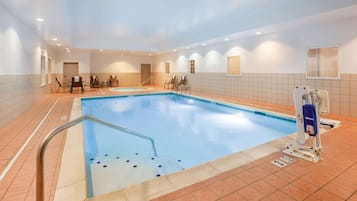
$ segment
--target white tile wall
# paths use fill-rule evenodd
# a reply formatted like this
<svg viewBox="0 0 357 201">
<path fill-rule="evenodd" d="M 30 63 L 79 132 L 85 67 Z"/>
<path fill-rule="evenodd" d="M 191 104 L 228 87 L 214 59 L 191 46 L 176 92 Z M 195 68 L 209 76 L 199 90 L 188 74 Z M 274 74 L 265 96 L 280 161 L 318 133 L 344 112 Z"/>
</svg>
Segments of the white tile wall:
<svg viewBox="0 0 357 201">
<path fill-rule="evenodd" d="M 292 91 L 295 86 L 300 85 L 306 85 L 315 88 L 328 90 L 330 97 L 330 109 L 331 113 L 341 115 L 357 117 L 357 74 L 342 74 L 341 79 L 335 80 L 313 79 L 306 79 L 305 74 L 297 74 L 269 73 L 265 74 L 251 73 L 246 73 L 239 76 L 228 76 L 223 73 L 197 73 L 192 75 L 185 73 L 175 73 L 178 75 L 187 74 L 189 82 L 193 91 L 204 92 L 220 95 L 254 100 L 271 103 L 286 105 L 293 105 Z M 169 80 L 173 74 L 157 73 L 153 73 L 155 85 L 162 86 L 165 80 Z"/>
</svg>

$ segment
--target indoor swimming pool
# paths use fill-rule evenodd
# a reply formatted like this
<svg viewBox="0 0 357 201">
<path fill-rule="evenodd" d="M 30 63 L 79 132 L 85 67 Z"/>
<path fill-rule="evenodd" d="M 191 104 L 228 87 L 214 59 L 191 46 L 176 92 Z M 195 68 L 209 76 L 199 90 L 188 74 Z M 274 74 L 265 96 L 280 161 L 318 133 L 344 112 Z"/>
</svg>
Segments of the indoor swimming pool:
<svg viewBox="0 0 357 201">
<path fill-rule="evenodd" d="M 81 102 L 82 114 L 87 114 L 109 122 L 129 129 L 153 139 L 157 153 L 157 157 L 149 140 L 145 139 L 89 122 L 84 122 L 84 142 L 86 158 L 86 170 L 89 196 L 95 196 L 116 190 L 127 186 L 199 165 L 282 137 L 295 132 L 295 120 L 287 117 L 273 115 L 263 112 L 220 103 L 189 96 L 170 93 L 158 93 L 160 94 L 137 95 L 101 98 L 83 98 Z"/>
</svg>

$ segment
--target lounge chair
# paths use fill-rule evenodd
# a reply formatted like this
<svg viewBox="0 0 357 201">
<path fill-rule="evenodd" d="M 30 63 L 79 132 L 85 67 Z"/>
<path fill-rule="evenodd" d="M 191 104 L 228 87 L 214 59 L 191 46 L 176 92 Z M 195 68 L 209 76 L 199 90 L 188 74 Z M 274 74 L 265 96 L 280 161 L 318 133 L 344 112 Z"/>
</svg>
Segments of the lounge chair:
<svg viewBox="0 0 357 201">
<path fill-rule="evenodd" d="M 57 93 L 62 89 L 65 88 L 69 88 L 68 84 L 62 83 L 61 82 L 59 76 L 56 76 L 55 79 L 57 86 L 56 94 Z"/>
<path fill-rule="evenodd" d="M 80 87 L 81 89 L 82 94 L 84 91 L 84 89 L 82 79 L 80 76 L 75 76 L 71 78 L 73 79 L 72 80 L 70 88 L 70 93 L 74 92 L 73 91 L 73 87 Z"/>
<path fill-rule="evenodd" d="M 109 85 L 110 87 L 119 86 L 119 81 L 117 77 L 117 75 L 114 75 L 114 74 L 110 76 L 109 81 Z"/>
<path fill-rule="evenodd" d="M 100 83 L 98 77 L 96 75 L 92 75 L 90 78 L 90 87 L 92 88 L 96 87 L 99 88 L 100 87 Z"/>
<path fill-rule="evenodd" d="M 189 90 L 191 94 L 191 88 L 188 84 L 187 76 L 186 75 L 182 75 L 180 80 L 176 85 L 175 83 L 174 88 L 177 92 L 178 91 L 180 90 L 181 92 L 185 91 L 185 92 Z"/>
<path fill-rule="evenodd" d="M 57 88 L 56 92 L 57 94 L 62 87 L 63 89 L 63 85 L 60 81 L 58 76 L 56 76 L 55 79 L 57 84 Z"/>
<path fill-rule="evenodd" d="M 166 88 L 170 89 L 170 84 L 171 86 L 171 88 L 172 90 L 177 83 L 177 79 L 176 75 L 173 75 L 171 79 L 172 80 L 166 81 L 165 80 L 164 87 L 164 88 L 168 87 Z"/>
</svg>

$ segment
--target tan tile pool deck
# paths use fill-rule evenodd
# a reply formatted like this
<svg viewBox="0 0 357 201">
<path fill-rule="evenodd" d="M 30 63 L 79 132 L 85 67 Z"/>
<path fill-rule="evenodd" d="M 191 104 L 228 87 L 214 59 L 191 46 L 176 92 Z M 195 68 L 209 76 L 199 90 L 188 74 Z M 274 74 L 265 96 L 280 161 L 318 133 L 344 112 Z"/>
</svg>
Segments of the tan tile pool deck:
<svg viewBox="0 0 357 201">
<path fill-rule="evenodd" d="M 155 191 L 146 196 L 141 195 L 146 189 L 134 188 L 128 189 L 123 197 L 118 197 L 114 193 L 105 200 L 145 200 L 151 198 L 155 200 L 192 200 L 196 201 L 203 200 L 300 200 L 357 200 L 357 119 L 330 115 L 328 117 L 341 120 L 341 126 L 322 135 L 323 151 L 323 161 L 316 164 L 297 159 L 294 163 L 283 168 L 273 166 L 270 161 L 284 155 L 277 148 L 284 144 L 280 142 L 270 143 L 270 148 L 266 147 L 257 151 L 237 153 L 246 159 L 240 160 L 231 156 L 220 159 L 222 163 L 218 162 L 207 164 L 208 168 L 195 168 L 196 174 L 203 176 L 196 180 L 192 175 L 181 176 L 163 177 L 151 184 L 155 186 Z M 52 94 L 38 102 L 16 119 L 0 129 L 0 171 L 2 172 L 51 107 L 56 103 L 44 122 L 4 177 L 0 184 L 0 200 L 22 201 L 29 200 L 34 200 L 35 156 L 39 143 L 51 129 L 66 122 L 70 119 L 73 99 L 77 97 L 88 96 L 97 96 L 119 94 L 105 89 L 97 89 L 82 93 L 66 94 L 68 93 Z M 59 135 L 52 141 L 47 151 L 46 162 L 46 200 L 53 200 L 58 178 L 65 141 L 65 135 Z M 293 107 L 262 103 L 252 101 L 240 100 L 200 93 L 192 93 L 195 95 L 231 103 L 235 103 L 287 114 L 293 114 Z M 186 186 L 178 181 L 187 176 L 193 184 Z M 78 169 L 78 167 L 71 167 L 69 162 L 68 169 Z M 262 158 L 255 160 L 256 156 Z M 171 190 L 176 190 L 168 194 Z"/>
</svg>

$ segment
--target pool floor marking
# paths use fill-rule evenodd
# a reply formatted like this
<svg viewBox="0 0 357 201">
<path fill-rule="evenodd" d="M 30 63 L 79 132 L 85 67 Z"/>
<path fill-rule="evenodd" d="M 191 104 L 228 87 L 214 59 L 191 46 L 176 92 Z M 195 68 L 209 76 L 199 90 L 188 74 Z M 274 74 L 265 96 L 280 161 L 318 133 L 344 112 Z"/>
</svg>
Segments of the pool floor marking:
<svg viewBox="0 0 357 201">
<path fill-rule="evenodd" d="M 10 161 L 3 171 L 0 176 L 0 181 L 4 180 L 3 179 L 16 161 L 17 159 L 29 143 L 33 137 L 42 125 L 47 118 L 58 102 L 60 98 L 57 98 L 55 102 L 47 112 L 45 116 L 44 116 L 40 122 L 30 135 L 25 142 L 20 148 L 14 156 Z"/>
</svg>

